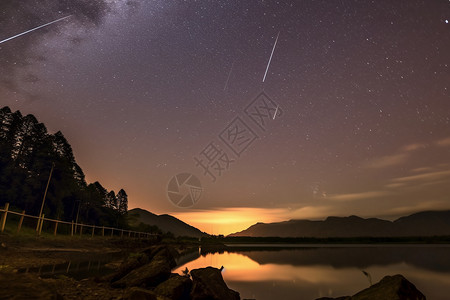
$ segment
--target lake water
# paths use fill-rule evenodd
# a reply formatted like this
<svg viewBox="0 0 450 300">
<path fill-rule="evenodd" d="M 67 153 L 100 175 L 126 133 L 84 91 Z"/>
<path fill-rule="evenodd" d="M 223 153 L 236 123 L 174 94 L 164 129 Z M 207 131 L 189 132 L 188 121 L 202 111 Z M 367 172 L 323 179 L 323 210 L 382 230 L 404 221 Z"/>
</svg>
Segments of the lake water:
<svg viewBox="0 0 450 300">
<path fill-rule="evenodd" d="M 62 275 L 71 277 L 77 280 L 80 280 L 91 277 L 100 277 L 108 274 L 114 271 L 114 267 L 109 265 L 110 263 L 119 261 L 124 258 L 122 253 L 113 253 L 91 254 L 87 255 L 85 254 L 75 253 L 70 261 L 64 263 L 56 264 L 43 265 L 39 267 L 22 268 L 17 271 L 19 273 L 34 273 L 39 274 L 40 277 L 45 278 L 53 278 Z"/>
<path fill-rule="evenodd" d="M 290 245 L 279 246 L 267 245 L 257 247 L 246 245 L 241 245 L 230 252 L 218 253 L 198 253 L 185 258 L 174 271 L 179 273 L 187 267 L 190 270 L 203 267 L 211 266 L 219 268 L 224 265 L 223 276 L 228 286 L 240 293 L 242 299 L 270 300 L 277 299 L 314 299 L 325 296 L 334 297 L 352 295 L 361 290 L 369 287 L 370 279 L 364 274 L 363 270 L 370 275 L 372 283 L 376 283 L 387 275 L 401 274 L 414 284 L 429 300 L 448 300 L 450 292 L 450 245 L 388 245 L 384 246 L 364 245 L 310 245 L 306 246 Z"/>
</svg>

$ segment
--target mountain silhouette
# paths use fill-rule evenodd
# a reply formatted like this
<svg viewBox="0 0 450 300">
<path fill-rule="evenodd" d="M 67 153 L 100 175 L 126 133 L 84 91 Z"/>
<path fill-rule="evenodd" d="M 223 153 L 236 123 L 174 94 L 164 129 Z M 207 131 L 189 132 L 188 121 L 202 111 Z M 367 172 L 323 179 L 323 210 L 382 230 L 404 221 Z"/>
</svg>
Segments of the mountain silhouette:
<svg viewBox="0 0 450 300">
<path fill-rule="evenodd" d="M 443 236 L 450 235 L 450 211 L 427 211 L 413 214 L 409 216 L 402 217 L 394 221 L 383 220 L 376 218 L 362 218 L 357 216 L 341 217 L 329 217 L 322 221 L 300 220 L 292 220 L 283 222 L 271 223 L 257 223 L 242 231 L 228 235 L 232 236 L 267 237 L 315 237 L 319 238 L 336 237 L 396 237 L 419 236 Z"/>
<path fill-rule="evenodd" d="M 164 233 L 170 232 L 177 236 L 202 237 L 207 235 L 206 233 L 202 232 L 198 229 L 170 215 L 165 214 L 159 215 L 154 214 L 146 210 L 140 208 L 136 208 L 128 211 L 131 221 L 136 224 L 141 223 L 141 222 L 148 225 L 156 226 Z"/>
</svg>

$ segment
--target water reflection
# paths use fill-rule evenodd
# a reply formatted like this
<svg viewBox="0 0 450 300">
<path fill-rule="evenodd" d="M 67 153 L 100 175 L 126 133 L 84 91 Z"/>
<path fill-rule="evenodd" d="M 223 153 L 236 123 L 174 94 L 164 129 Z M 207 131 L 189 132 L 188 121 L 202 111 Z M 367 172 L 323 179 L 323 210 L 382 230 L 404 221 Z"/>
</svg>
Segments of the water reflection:
<svg viewBox="0 0 450 300">
<path fill-rule="evenodd" d="M 65 263 L 57 264 L 44 265 L 39 267 L 25 268 L 19 269 L 17 273 L 36 273 L 45 278 L 55 277 L 59 275 L 69 276 L 77 280 L 85 279 L 85 278 L 105 275 L 113 271 L 113 269 L 107 266 L 110 260 L 96 260 L 92 261 L 70 261 Z"/>
<path fill-rule="evenodd" d="M 447 299 L 446 295 L 450 290 L 450 247 L 444 246 L 360 246 L 309 247 L 282 249 L 278 248 L 269 250 L 262 248 L 236 248 L 231 252 L 205 254 L 190 262 L 181 265 L 174 271 L 181 273 L 186 267 L 190 270 L 207 266 L 224 267 L 223 276 L 229 287 L 240 292 L 242 298 L 252 298 L 260 300 L 271 299 L 315 299 L 319 297 L 328 296 L 334 297 L 353 294 L 369 286 L 368 278 L 363 274 L 362 270 L 369 272 L 373 282 L 377 282 L 386 275 L 402 274 L 413 283 L 430 299 Z"/>
</svg>

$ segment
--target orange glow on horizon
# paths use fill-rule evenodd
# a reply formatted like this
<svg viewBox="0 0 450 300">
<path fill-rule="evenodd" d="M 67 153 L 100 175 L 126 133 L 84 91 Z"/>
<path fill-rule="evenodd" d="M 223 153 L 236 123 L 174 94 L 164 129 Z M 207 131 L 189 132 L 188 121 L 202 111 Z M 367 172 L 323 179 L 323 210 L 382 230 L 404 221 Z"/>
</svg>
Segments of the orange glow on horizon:
<svg viewBox="0 0 450 300">
<path fill-rule="evenodd" d="M 221 209 L 213 210 L 178 212 L 171 214 L 177 218 L 207 233 L 217 235 L 221 234 L 226 235 L 244 230 L 258 222 L 272 222 L 285 221 L 285 209 L 276 209 L 248 208 L 223 208 Z"/>
</svg>

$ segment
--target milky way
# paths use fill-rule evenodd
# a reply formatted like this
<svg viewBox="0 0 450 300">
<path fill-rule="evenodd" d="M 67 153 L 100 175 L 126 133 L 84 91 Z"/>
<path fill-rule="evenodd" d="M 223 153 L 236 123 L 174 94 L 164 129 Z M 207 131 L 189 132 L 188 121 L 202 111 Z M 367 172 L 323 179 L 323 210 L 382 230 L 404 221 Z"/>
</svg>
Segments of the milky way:
<svg viewBox="0 0 450 300">
<path fill-rule="evenodd" d="M 446 1 L 171 1 L 28 1 L 24 3 L 8 0 L 0 3 L 0 40 L 69 14 L 75 15 L 69 22 L 61 22 L 3 44 L 0 48 L 0 104 L 34 115 L 52 131 L 61 130 L 72 145 L 78 162 L 90 181 L 100 180 L 108 189 L 124 188 L 128 194 L 131 207 L 142 207 L 158 213 L 180 212 L 166 198 L 167 184 L 172 176 L 184 172 L 196 174 L 205 190 L 195 207 L 186 212 L 198 210 L 233 210 L 238 207 L 257 208 L 264 219 L 317 218 L 329 215 L 396 216 L 419 210 L 450 208 L 450 103 L 449 99 L 450 77 L 450 3 Z M 194 161 L 211 141 L 216 141 L 235 161 L 214 183 Z M 256 139 L 239 157 L 223 144 L 219 134 L 238 116 L 255 132 Z M 249 118 L 244 109 L 263 91 L 276 105 L 270 108 L 270 121 L 265 131 Z M 279 39 L 263 84 L 260 78 L 266 70 L 276 37 L 280 31 Z M 273 118 L 277 104 L 282 113 Z"/>
</svg>

